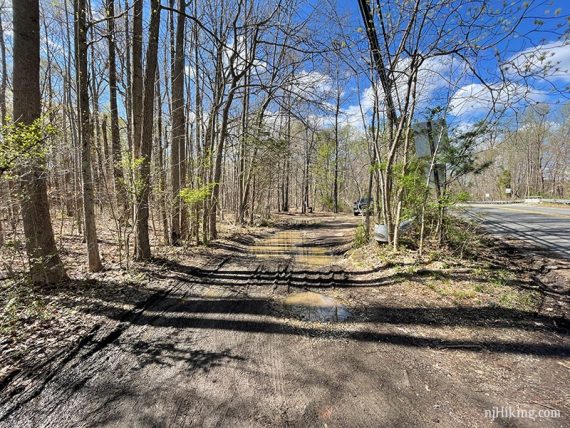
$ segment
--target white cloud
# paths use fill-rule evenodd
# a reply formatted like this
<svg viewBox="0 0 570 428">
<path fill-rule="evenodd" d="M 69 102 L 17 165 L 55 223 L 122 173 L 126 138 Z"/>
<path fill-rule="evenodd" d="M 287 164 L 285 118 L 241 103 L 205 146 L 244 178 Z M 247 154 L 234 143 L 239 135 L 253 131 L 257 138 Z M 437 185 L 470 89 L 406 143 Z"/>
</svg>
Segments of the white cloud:
<svg viewBox="0 0 570 428">
<path fill-rule="evenodd" d="M 418 71 L 416 89 L 416 101 L 419 108 L 428 103 L 433 107 L 437 92 L 443 89 L 449 89 L 449 92 L 456 88 L 466 71 L 466 67 L 464 62 L 451 56 L 442 56 L 440 57 L 431 57 L 424 60 Z M 410 76 L 413 71 L 411 68 L 411 62 L 410 58 L 405 58 L 397 64 L 394 74 L 396 78 L 393 96 L 397 107 L 402 108 L 409 89 Z M 444 96 L 448 96 L 447 91 Z"/>
<path fill-rule="evenodd" d="M 486 86 L 479 83 L 470 84 L 463 86 L 456 91 L 452 97 L 450 103 L 450 114 L 457 117 L 466 117 L 483 116 L 490 112 L 500 112 L 516 106 L 523 102 L 539 102 L 545 99 L 545 95 L 542 91 L 515 83 L 510 82 L 503 84 L 498 84 Z"/>
<path fill-rule="evenodd" d="M 363 117 L 362 113 L 369 110 L 363 108 L 361 112 L 360 106 L 358 104 L 354 105 L 351 105 L 343 110 L 344 122 L 345 124 L 357 129 L 364 129 Z M 366 118 L 366 114 L 364 117 Z"/>
<path fill-rule="evenodd" d="M 418 74 L 417 85 L 416 91 L 419 107 L 429 103 L 432 108 L 439 100 L 437 94 L 443 90 L 443 94 L 438 94 L 445 99 L 442 100 L 445 105 L 451 92 L 455 90 L 463 78 L 466 72 L 466 65 L 464 61 L 448 56 L 434 57 L 426 59 L 422 65 Z"/>
<path fill-rule="evenodd" d="M 292 86 L 291 91 L 301 97 L 310 99 L 316 97 L 322 97 L 330 94 L 333 89 L 333 83 L 332 79 L 329 75 L 321 73 L 317 71 L 306 71 L 304 70 L 291 77 L 291 84 Z"/>
<path fill-rule="evenodd" d="M 224 48 L 223 55 L 223 59 L 224 67 L 229 73 L 232 68 L 235 73 L 241 73 L 246 67 L 251 66 L 257 76 L 267 70 L 267 63 L 257 58 L 251 58 L 251 47 L 248 46 L 244 37 L 240 35 L 235 41 L 235 43 L 230 43 Z"/>
<path fill-rule="evenodd" d="M 341 109 L 341 121 L 344 125 L 348 125 L 355 129 L 362 130 L 364 129 L 364 120 L 368 122 L 374 105 L 374 90 L 372 85 L 363 90 L 360 94 L 358 103 L 350 105 Z M 331 116 L 331 121 L 335 118 Z M 381 93 L 379 89 L 379 97 Z"/>
<path fill-rule="evenodd" d="M 570 81 L 570 41 L 555 41 L 524 50 L 513 56 L 502 65 L 502 69 L 510 76 L 521 76 L 530 77 L 534 76 L 549 77 L 566 81 Z"/>
<path fill-rule="evenodd" d="M 432 107 L 439 104 L 446 104 L 447 100 L 462 78 L 466 68 L 464 62 L 448 56 L 433 58 L 428 58 L 422 64 L 418 73 L 416 92 L 417 103 L 416 112 L 428 105 Z M 363 128 L 363 113 L 367 121 L 374 105 L 374 89 L 371 85 L 362 92 L 360 99 L 360 104 L 351 105 L 343 110 L 348 124 L 358 128 Z M 397 67 L 395 88 L 393 96 L 397 105 L 404 102 L 408 88 L 408 78 L 410 71 L 410 58 L 404 58 Z M 382 89 L 378 83 L 377 94 L 380 98 L 380 105 L 383 103 Z M 439 100 L 438 94 L 445 99 Z"/>
<path fill-rule="evenodd" d="M 195 68 L 190 66 L 191 65 L 185 65 L 184 70 L 185 75 L 187 76 L 192 80 L 194 80 L 195 76 Z"/>
<path fill-rule="evenodd" d="M 490 113 L 500 113 L 529 103 L 533 104 L 545 101 L 549 95 L 547 91 L 521 83 L 521 76 L 531 77 L 541 74 L 565 81 L 570 81 L 570 42 L 559 41 L 544 44 L 534 48 L 523 51 L 512 57 L 503 66 L 507 82 L 493 83 L 488 86 L 478 83 L 466 83 L 466 78 L 471 75 L 466 63 L 459 59 L 448 56 L 426 59 L 419 70 L 417 85 L 417 99 L 416 114 L 424 108 L 450 104 L 448 112 L 462 123 L 475 121 Z M 374 101 L 374 88 L 370 86 L 361 92 L 359 103 L 347 106 L 343 110 L 346 123 L 360 129 L 364 127 L 363 120 L 369 121 Z M 404 101 L 408 86 L 410 59 L 405 57 L 397 66 L 394 98 L 397 104 Z M 382 105 L 382 89 L 378 87 L 378 94 Z"/>
</svg>

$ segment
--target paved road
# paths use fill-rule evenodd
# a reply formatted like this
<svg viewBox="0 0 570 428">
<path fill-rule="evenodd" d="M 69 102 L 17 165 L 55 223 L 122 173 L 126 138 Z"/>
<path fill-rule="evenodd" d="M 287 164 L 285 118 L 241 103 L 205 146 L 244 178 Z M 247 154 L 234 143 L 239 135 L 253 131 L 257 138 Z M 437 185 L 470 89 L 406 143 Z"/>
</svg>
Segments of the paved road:
<svg viewBox="0 0 570 428">
<path fill-rule="evenodd" d="M 486 204 L 472 205 L 464 207 L 469 216 L 481 222 L 489 230 L 498 236 L 521 239 L 536 245 L 538 249 L 542 249 L 553 252 L 565 258 L 570 258 L 570 208 L 563 208 L 517 204 L 494 205 Z"/>
</svg>

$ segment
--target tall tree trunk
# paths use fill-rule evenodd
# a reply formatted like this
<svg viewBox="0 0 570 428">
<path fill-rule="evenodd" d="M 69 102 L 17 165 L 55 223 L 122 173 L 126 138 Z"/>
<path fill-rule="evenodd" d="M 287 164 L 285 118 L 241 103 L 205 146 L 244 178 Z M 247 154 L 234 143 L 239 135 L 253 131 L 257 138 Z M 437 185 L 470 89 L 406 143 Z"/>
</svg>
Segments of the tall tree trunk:
<svg viewBox="0 0 570 428">
<path fill-rule="evenodd" d="M 200 38 L 198 25 L 193 25 L 194 58 L 195 90 L 195 121 L 196 125 L 195 130 L 195 136 L 196 160 L 200 160 L 201 155 L 203 154 L 202 150 L 203 144 L 202 138 L 203 134 L 202 119 L 202 95 L 200 73 L 200 66 L 199 43 Z M 197 246 L 200 242 L 200 208 L 199 204 L 196 204 L 195 211 L 195 220 L 193 224 L 193 229 Z M 196 188 L 203 184 L 200 178 L 203 177 L 202 167 L 198 166 L 196 174 Z M 197 14 L 197 5 L 194 1 L 193 10 L 195 17 Z M 199 162 L 200 166 L 204 162 Z"/>
<path fill-rule="evenodd" d="M 143 65 L 142 60 L 143 38 L 142 30 L 143 26 L 143 0 L 133 0 L 132 5 L 133 13 L 131 35 L 130 39 L 133 43 L 126 42 L 130 47 L 131 55 L 127 55 L 127 61 L 130 61 L 129 76 L 129 93 L 127 105 L 130 110 L 130 115 L 129 119 L 130 127 L 130 137 L 131 147 L 129 147 L 132 158 L 131 166 L 129 169 L 130 179 L 133 183 L 131 187 L 137 193 L 137 187 L 136 172 L 134 166 L 137 159 L 141 157 L 140 148 L 140 139 L 142 123 L 143 80 Z M 137 198 L 136 194 L 133 209 L 133 222 L 137 221 L 136 215 L 138 214 Z M 137 243 L 135 238 L 135 254 Z"/>
<path fill-rule="evenodd" d="M 65 270 L 57 251 L 51 221 L 48 202 L 45 165 L 39 161 L 35 161 L 21 172 L 20 185 L 22 217 L 27 251 L 30 267 L 30 275 L 32 283 L 41 284 L 55 283 L 66 278 Z M 33 123 L 41 114 L 40 74 L 40 45 L 39 0 L 12 0 L 13 28 L 13 114 L 16 122 L 25 126 Z"/>
<path fill-rule="evenodd" d="M 134 154 L 136 158 L 141 157 L 141 139 L 143 107 L 143 61 L 142 57 L 143 43 L 143 0 L 134 0 L 133 7 L 132 51 L 131 93 L 132 103 L 131 107 L 132 111 L 133 142 L 134 146 Z"/>
<path fill-rule="evenodd" d="M 69 168 L 68 173 L 70 188 L 73 188 L 72 196 L 67 198 L 69 206 L 74 217 L 74 222 L 70 231 L 73 233 L 75 224 L 77 226 L 79 235 L 82 234 L 82 220 L 80 195 L 79 186 L 80 186 L 78 172 L 80 169 L 78 159 L 79 149 L 79 142 L 76 110 L 77 106 L 73 99 L 72 66 L 75 62 L 73 51 L 75 49 L 76 41 L 69 20 L 65 19 L 65 27 L 66 53 L 63 57 L 65 62 L 65 72 L 63 84 L 65 97 L 65 109 L 69 120 L 71 141 L 69 159 L 71 167 Z M 70 16 L 68 0 L 63 1 L 65 16 Z"/>
<path fill-rule="evenodd" d="M 213 184 L 213 151 L 216 135 L 221 136 L 221 132 L 216 133 L 219 110 L 223 96 L 224 82 L 223 68 L 224 64 L 223 46 L 219 45 L 217 49 L 215 70 L 214 93 L 212 105 L 210 109 L 207 126 L 205 131 L 204 140 L 203 156 L 205 165 L 203 169 L 203 183 L 208 184 Z M 202 220 L 203 238 L 204 243 L 207 243 L 211 237 L 211 232 L 210 227 L 213 221 L 215 225 L 215 211 L 213 218 L 211 214 L 212 204 L 212 198 L 205 198 L 203 202 L 203 216 Z"/>
<path fill-rule="evenodd" d="M 238 82 L 238 79 L 234 79 L 229 90 L 227 99 L 222 114 L 222 121 L 219 132 L 214 169 L 212 185 L 212 190 L 211 203 L 209 215 L 209 230 L 211 239 L 217 239 L 218 235 L 217 230 L 217 209 L 219 204 L 220 184 L 222 173 L 222 165 L 223 155 L 229 119 L 229 114 L 235 94 Z"/>
<path fill-rule="evenodd" d="M 127 120 L 126 121 L 126 132 L 128 152 L 130 158 L 134 157 L 133 144 L 133 133 L 132 128 L 133 124 L 132 101 L 132 46 L 131 44 L 132 36 L 130 20 L 130 13 L 127 12 L 130 10 L 129 0 L 125 0 L 123 10 L 127 11 L 124 15 L 125 47 L 125 62 L 123 71 L 126 79 L 126 90 L 123 98 Z M 128 178 L 132 178 L 130 174 Z"/>
<path fill-rule="evenodd" d="M 0 86 L 0 112 L 2 124 L 4 127 L 6 124 L 6 118 L 7 112 L 6 101 L 7 79 L 6 49 L 5 43 L 4 32 L 4 27 L 2 17 L 3 10 L 0 10 L 0 59 L 2 70 L 2 76 Z"/>
<path fill-rule="evenodd" d="M 285 171 L 285 175 L 283 193 L 283 204 L 282 211 L 287 212 L 289 211 L 289 198 L 290 176 L 291 165 L 290 163 L 291 153 L 290 155 L 291 145 L 291 111 L 290 94 L 288 98 L 287 113 L 286 139 L 287 143 L 286 152 Z"/>
<path fill-rule="evenodd" d="M 77 61 L 77 68 L 78 102 L 80 118 L 81 154 L 81 165 L 83 188 L 83 205 L 85 229 L 85 236 L 88 254 L 88 264 L 90 272 L 96 272 L 102 269 L 102 265 L 99 253 L 94 208 L 94 196 L 91 159 L 92 133 L 92 127 L 89 108 L 89 87 L 88 64 L 87 39 L 86 4 L 85 0 L 75 0 L 75 10 L 77 49 L 76 55 Z"/>
<path fill-rule="evenodd" d="M 3 127 L 6 125 L 6 100 L 7 78 L 6 49 L 4 35 L 4 29 L 2 17 L 3 11 L 3 7 L 0 11 L 0 59 L 2 76 L 0 86 L 0 109 L 1 123 Z M 3 207 L 0 205 L 0 246 L 4 245 L 3 214 Z M 0 195 L 4 195 L 3 182 L 0 186 Z M 10 190 L 7 188 L 5 193 L 9 194 Z"/>
<path fill-rule="evenodd" d="M 335 124 L 334 131 L 335 139 L 334 162 L 334 171 L 333 194 L 333 209 L 334 213 L 339 213 L 338 194 L 338 183 L 339 167 L 338 163 L 339 151 L 339 125 L 340 103 L 340 87 L 338 87 L 337 92 L 335 114 Z M 338 78 L 338 72 L 337 74 L 337 80 Z"/>
<path fill-rule="evenodd" d="M 185 187 L 186 181 L 186 159 L 185 134 L 184 89 L 184 47 L 185 25 L 185 16 L 181 13 L 177 15 L 177 22 L 175 42 L 175 51 L 172 60 L 171 86 L 172 86 L 171 108 L 172 116 L 171 170 L 172 198 L 173 204 L 171 228 L 171 242 L 174 246 L 180 244 L 181 239 L 187 239 L 187 223 L 186 212 L 183 208 L 181 199 L 179 195 L 181 188 Z M 185 0 L 178 0 L 178 7 L 183 13 L 185 8 Z"/>
<path fill-rule="evenodd" d="M 118 109 L 117 102 L 117 83 L 116 60 L 115 27 L 114 15 L 115 13 L 115 5 L 114 0 L 107 0 L 107 12 L 109 63 L 109 92 L 111 128 L 111 146 L 113 169 L 114 188 L 121 220 L 126 221 L 128 212 L 128 197 L 125 180 L 123 172 Z"/>
<path fill-rule="evenodd" d="M 148 260 L 151 256 L 149 233 L 149 204 L 150 182 L 150 170 L 152 150 L 152 140 L 154 104 L 155 80 L 157 65 L 158 39 L 160 27 L 160 7 L 159 0 L 151 0 L 151 18 L 149 30 L 149 37 L 146 56 L 146 64 L 144 80 L 143 112 L 142 119 L 141 139 L 139 144 L 140 150 L 140 162 L 137 168 L 137 182 L 140 186 L 136 193 L 137 198 L 136 203 L 136 246 L 135 259 L 140 260 Z"/>
<path fill-rule="evenodd" d="M 87 75 L 88 86 L 91 93 L 88 101 L 92 105 L 90 119 L 91 127 L 91 150 L 95 155 L 95 165 L 92 169 L 92 185 L 94 188 L 94 194 L 100 196 L 94 202 L 98 202 L 100 212 L 103 212 L 103 207 L 101 195 L 103 195 L 103 188 L 106 182 L 105 169 L 105 160 L 102 153 L 101 130 L 99 116 L 99 97 L 96 79 L 95 63 L 92 60 L 89 65 L 91 66 L 91 75 Z M 85 21 L 91 20 L 91 12 Z M 89 10 L 91 6 L 86 6 Z"/>
<path fill-rule="evenodd" d="M 160 79 L 159 71 L 157 71 L 156 93 L 157 105 L 157 138 L 156 149 L 157 155 L 156 166 L 159 177 L 159 194 L 158 198 L 160 215 L 161 219 L 164 245 L 168 245 L 169 241 L 166 196 L 166 171 L 164 161 L 164 155 L 165 147 L 163 147 L 163 140 L 167 140 L 163 136 L 162 101 Z"/>
<path fill-rule="evenodd" d="M 241 225 L 244 223 L 247 200 L 245 178 L 245 160 L 247 151 L 249 126 L 248 128 L 249 107 L 250 91 L 249 85 L 250 81 L 250 70 L 246 72 L 243 91 L 243 101 L 241 123 L 241 133 L 242 135 L 240 139 L 238 167 L 237 175 L 238 183 L 238 203 L 237 222 Z M 243 51 L 247 52 L 247 38 L 244 38 L 246 44 Z"/>
</svg>

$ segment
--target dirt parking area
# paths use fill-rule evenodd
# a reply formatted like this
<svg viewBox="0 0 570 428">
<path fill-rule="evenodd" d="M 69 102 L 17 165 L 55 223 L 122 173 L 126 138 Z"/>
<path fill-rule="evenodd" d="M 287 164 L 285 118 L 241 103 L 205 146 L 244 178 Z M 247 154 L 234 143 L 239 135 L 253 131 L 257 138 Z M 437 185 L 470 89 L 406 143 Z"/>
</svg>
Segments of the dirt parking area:
<svg viewBox="0 0 570 428">
<path fill-rule="evenodd" d="M 113 297 L 97 299 L 100 322 L 50 364 L 33 381 L 16 390 L 5 388 L 0 407 L 0 426 L 12 427 L 141 426 L 255 426 L 344 427 L 472 426 L 561 427 L 570 425 L 570 352 L 568 321 L 563 314 L 543 307 L 544 295 L 521 279 L 518 273 L 481 262 L 458 267 L 440 261 L 395 263 L 370 263 L 370 247 L 345 253 L 350 246 L 358 219 L 342 216 L 289 218 L 285 227 L 255 238 L 244 236 L 218 243 L 209 258 L 197 257 L 145 265 L 148 275 L 162 284 L 131 307 L 122 307 Z"/>
</svg>

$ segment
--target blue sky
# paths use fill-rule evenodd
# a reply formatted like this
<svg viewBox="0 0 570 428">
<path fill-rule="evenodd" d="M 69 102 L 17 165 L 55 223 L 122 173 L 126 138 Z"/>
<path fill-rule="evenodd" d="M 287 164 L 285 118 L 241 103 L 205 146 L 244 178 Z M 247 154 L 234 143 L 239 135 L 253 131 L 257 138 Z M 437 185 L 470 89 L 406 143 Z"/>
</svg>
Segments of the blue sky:
<svg viewBox="0 0 570 428">
<path fill-rule="evenodd" d="M 522 111 L 527 103 L 542 102 L 551 104 L 554 111 L 557 107 L 557 103 L 568 103 L 570 79 L 570 46 L 560 41 L 561 35 L 568 32 L 570 5 L 568 0 L 538 1 L 529 1 L 528 18 L 523 20 L 517 30 L 517 34 L 504 38 L 497 46 L 502 62 L 514 58 L 514 64 L 520 66 L 529 61 L 529 55 L 524 54 L 525 50 L 541 47 L 543 52 L 554 62 L 561 62 L 560 71 L 546 80 L 532 77 L 525 79 L 505 71 L 505 86 L 494 95 L 507 106 L 512 107 L 509 113 Z M 454 75 L 462 67 L 460 62 L 446 58 L 438 58 L 428 62 L 425 71 L 420 77 L 424 86 L 421 92 L 423 96 L 418 109 L 420 114 L 429 107 L 446 104 L 450 98 L 454 102 L 455 106 L 449 110 L 449 117 L 459 122 L 473 122 L 485 115 L 489 109 L 489 93 L 471 73 L 467 73 L 459 79 Z M 372 90 L 369 80 L 363 75 L 358 86 L 354 76 L 346 82 L 343 100 L 343 110 L 350 122 L 357 126 L 361 124 L 359 98 L 365 109 L 370 107 Z M 336 7 L 339 15 L 347 15 L 346 27 L 344 31 L 354 38 L 360 40 L 359 48 L 363 49 L 363 55 L 368 46 L 364 33 L 357 31 L 363 27 L 357 0 L 337 0 Z M 476 69 L 489 85 L 499 84 L 500 67 L 491 50 L 477 61 Z M 331 86 L 331 80 L 322 64 L 308 64 L 304 68 L 305 73 L 314 73 L 316 77 L 323 77 L 323 86 Z M 325 0 L 309 0 L 308 4 L 301 10 L 301 14 L 326 13 Z M 317 18 L 311 25 L 326 34 L 338 31 L 334 26 L 327 27 Z M 516 0 L 511 2 L 516 7 L 521 6 L 524 2 Z M 101 5 L 101 0 L 93 0 L 95 8 Z M 503 1 L 492 1 L 491 5 L 500 6 Z M 466 9 L 455 18 L 465 18 Z M 501 36 L 501 31 L 496 31 L 493 35 L 497 37 Z M 101 99 L 103 105 L 106 101 L 106 92 Z M 513 102 L 513 97 L 522 99 L 518 102 Z M 543 25 L 537 26 L 537 20 L 542 21 Z M 463 0 L 461 4 L 469 4 L 468 0 Z M 530 71 L 535 72 L 537 67 L 532 67 Z M 148 9 L 145 15 L 145 21 L 148 17 Z"/>
<path fill-rule="evenodd" d="M 570 5 L 568 1 L 558 0 L 554 1 L 529 1 L 525 17 L 518 26 L 516 33 L 504 38 L 502 30 L 490 31 L 488 37 L 499 41 L 496 46 L 500 59 L 499 61 L 491 49 L 475 61 L 476 71 L 494 90 L 493 96 L 498 106 L 506 108 L 506 115 L 522 112 L 526 105 L 538 102 L 549 103 L 555 111 L 559 104 L 568 102 L 570 78 L 570 45 L 564 43 L 562 36 L 568 34 Z M 426 99 L 420 102 L 420 110 L 440 104 L 446 104 L 450 97 L 454 106 L 449 111 L 451 119 L 460 122 L 473 122 L 488 114 L 491 97 L 487 90 L 471 72 L 467 73 L 460 78 L 454 74 L 462 67 L 458 60 L 439 58 L 429 62 L 424 73 Z M 349 31 L 357 31 L 358 27 L 362 27 L 362 20 L 357 0 L 338 0 L 337 7 L 339 14 L 348 16 Z M 555 73 L 551 69 L 547 79 L 530 76 L 521 77 L 519 73 L 514 72 L 515 66 L 521 68 L 530 67 L 527 74 L 533 75 L 546 63 L 533 54 L 537 47 L 553 68 L 559 63 L 560 70 Z M 345 112 L 357 112 L 358 95 L 354 79 L 346 88 L 348 96 L 345 102 Z M 370 93 L 370 85 L 364 78 L 361 82 L 360 95 Z M 524 6 L 524 1 L 513 1 L 510 6 L 516 9 Z M 466 19 L 466 6 L 455 19 Z M 503 1 L 495 1 L 490 3 L 494 7 L 501 7 Z M 445 71 L 445 61 L 449 62 L 449 70 Z M 510 60 L 511 64 L 507 68 L 503 65 Z M 471 2 L 463 1 L 464 6 Z M 502 17 L 495 17 L 497 22 Z M 435 73 L 428 72 L 433 68 Z"/>
</svg>

